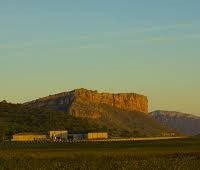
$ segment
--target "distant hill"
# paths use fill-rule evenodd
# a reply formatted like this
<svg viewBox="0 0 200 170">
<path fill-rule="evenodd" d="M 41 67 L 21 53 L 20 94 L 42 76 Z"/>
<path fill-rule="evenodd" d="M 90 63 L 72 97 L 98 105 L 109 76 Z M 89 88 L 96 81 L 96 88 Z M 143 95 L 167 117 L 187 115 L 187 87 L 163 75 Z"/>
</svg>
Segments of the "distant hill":
<svg viewBox="0 0 200 170">
<path fill-rule="evenodd" d="M 200 138 L 200 134 L 196 135 L 193 137 Z"/>
<path fill-rule="evenodd" d="M 181 133 L 189 135 L 195 135 L 200 134 L 200 117 L 190 114 L 178 112 L 170 111 L 164 111 L 158 110 L 160 111 L 155 111 L 150 113 L 150 115 L 161 123 L 171 128 L 172 128 Z"/>
</svg>

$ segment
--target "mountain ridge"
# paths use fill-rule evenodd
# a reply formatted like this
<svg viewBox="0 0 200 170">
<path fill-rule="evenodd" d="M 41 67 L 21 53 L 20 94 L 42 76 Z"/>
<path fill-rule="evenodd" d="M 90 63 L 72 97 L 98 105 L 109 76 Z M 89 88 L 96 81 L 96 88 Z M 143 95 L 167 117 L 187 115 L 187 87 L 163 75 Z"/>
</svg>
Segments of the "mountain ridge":
<svg viewBox="0 0 200 170">
<path fill-rule="evenodd" d="M 77 89 L 72 91 L 60 93 L 37 99 L 30 102 L 24 103 L 26 105 L 30 105 L 33 107 L 45 108 L 67 112 L 69 112 L 73 115 L 79 117 L 85 117 L 87 116 L 91 118 L 97 118 L 101 116 L 99 113 L 100 112 L 98 108 L 99 105 L 104 104 L 112 106 L 112 107 L 128 111 L 134 111 L 148 113 L 148 99 L 146 96 L 134 93 L 118 93 L 114 94 L 110 93 L 98 93 L 98 91 L 94 91 L 81 88 L 82 89 Z M 81 105 L 82 108 L 87 106 L 88 105 L 94 105 L 93 109 L 89 110 L 87 110 L 87 115 L 81 107 L 78 111 L 77 108 Z"/>
<path fill-rule="evenodd" d="M 156 111 L 152 111 L 156 113 L 157 111 L 157 113 L 160 112 L 160 114 L 166 114 L 164 115 L 168 114 L 167 115 L 175 116 L 180 117 L 178 116 L 183 116 L 195 118 L 200 118 L 200 116 L 190 113 L 183 112 L 177 111 L 175 111 L 171 110 L 173 111 L 165 110 L 154 110 Z"/>
<path fill-rule="evenodd" d="M 167 111 L 161 110 L 157 110 L 150 113 L 148 114 L 152 117 L 161 123 L 181 133 L 188 135 L 195 135 L 200 134 L 200 116 L 194 115 L 189 113 L 185 113 L 174 111 Z"/>
<path fill-rule="evenodd" d="M 175 131 L 163 125 L 148 114 L 148 97 L 134 93 L 119 93 L 115 94 L 107 93 L 99 93 L 95 91 L 84 89 L 77 89 L 72 91 L 60 93 L 31 101 L 23 104 L 10 104 L 4 102 L 0 103 L 0 125 L 6 124 L 5 125 L 7 133 L 16 132 L 23 132 L 29 130 L 42 131 L 46 131 L 50 129 L 65 129 L 73 131 L 76 130 L 86 131 L 90 130 L 94 131 L 103 130 L 108 132 L 110 136 L 119 137 L 131 137 L 160 136 L 170 134 Z"/>
</svg>

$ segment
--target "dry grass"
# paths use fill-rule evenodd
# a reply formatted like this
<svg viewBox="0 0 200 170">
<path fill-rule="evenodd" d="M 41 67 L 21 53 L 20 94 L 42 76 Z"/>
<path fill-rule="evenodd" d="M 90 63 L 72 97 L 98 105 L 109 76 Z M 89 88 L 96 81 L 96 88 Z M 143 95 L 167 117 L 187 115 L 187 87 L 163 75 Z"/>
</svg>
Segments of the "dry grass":
<svg viewBox="0 0 200 170">
<path fill-rule="evenodd" d="M 156 141 L 129 142 L 97 143 L 61 143 L 57 144 L 53 143 L 9 143 L 1 144 L 0 157 L 0 169 L 18 169 L 22 170 L 35 169 L 78 169 L 93 170 L 97 169 L 101 170 L 105 169 L 109 170 L 128 169 L 128 170 L 155 169 L 168 170 L 173 169 L 200 169 L 200 139 L 176 139 L 178 140 Z"/>
</svg>

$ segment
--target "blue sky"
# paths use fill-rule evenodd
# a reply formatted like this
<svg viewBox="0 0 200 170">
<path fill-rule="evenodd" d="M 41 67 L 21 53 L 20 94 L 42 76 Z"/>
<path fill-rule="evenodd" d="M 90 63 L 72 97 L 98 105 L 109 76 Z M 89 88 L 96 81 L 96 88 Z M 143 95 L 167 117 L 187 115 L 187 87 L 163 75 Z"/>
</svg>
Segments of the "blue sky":
<svg viewBox="0 0 200 170">
<path fill-rule="evenodd" d="M 57 1 L 53 0 L 22 0 L 14 1 L 10 0 L 6 1 L 0 0 L 0 100 L 5 99 L 12 102 L 23 102 L 47 95 L 82 87 L 101 91 L 118 92 L 134 92 L 141 93 L 148 96 L 150 104 L 150 110 L 161 109 L 189 112 L 200 115 L 199 99 L 200 97 L 200 26 L 200 1 L 196 0 L 127 0 L 75 0 L 61 0 Z"/>
</svg>

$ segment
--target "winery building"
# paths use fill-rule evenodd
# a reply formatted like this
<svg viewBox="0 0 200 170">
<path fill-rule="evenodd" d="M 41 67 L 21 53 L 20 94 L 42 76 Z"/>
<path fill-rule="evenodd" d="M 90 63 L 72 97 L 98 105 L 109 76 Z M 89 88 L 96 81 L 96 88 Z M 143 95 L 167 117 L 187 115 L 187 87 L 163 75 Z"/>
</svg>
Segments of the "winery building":
<svg viewBox="0 0 200 170">
<path fill-rule="evenodd" d="M 14 134 L 13 137 L 12 141 L 36 141 L 45 140 L 47 139 L 47 135 L 46 134 L 38 133 L 17 133 L 19 134 Z"/>
<path fill-rule="evenodd" d="M 4 141 L 5 133 L 1 131 L 0 132 L 0 141 Z"/>
<path fill-rule="evenodd" d="M 91 132 L 87 134 L 87 139 L 90 140 L 104 139 L 107 139 L 108 137 L 108 133 L 106 132 Z"/>
<path fill-rule="evenodd" d="M 50 139 L 55 140 L 53 141 L 60 140 L 67 140 L 68 138 L 68 131 L 66 130 L 58 130 L 56 131 L 49 131 L 49 135 Z"/>
</svg>

